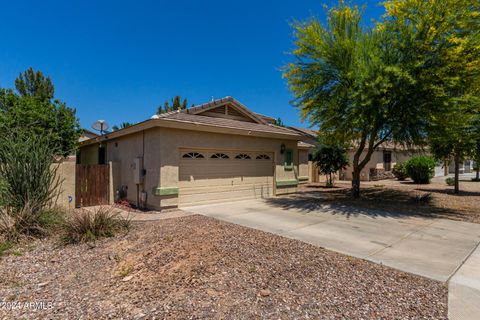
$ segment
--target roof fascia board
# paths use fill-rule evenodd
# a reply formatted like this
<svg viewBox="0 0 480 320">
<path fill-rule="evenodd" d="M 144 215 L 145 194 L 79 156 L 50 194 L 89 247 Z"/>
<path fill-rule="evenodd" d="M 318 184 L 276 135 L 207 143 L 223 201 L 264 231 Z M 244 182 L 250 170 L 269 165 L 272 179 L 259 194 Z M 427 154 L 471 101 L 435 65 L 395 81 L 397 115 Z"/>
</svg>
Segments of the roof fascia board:
<svg viewBox="0 0 480 320">
<path fill-rule="evenodd" d="M 91 139 L 79 143 L 81 147 L 88 145 L 110 140 L 141 131 L 157 127 L 161 127 L 197 131 L 220 133 L 247 136 L 261 137 L 274 138 L 278 138 L 297 141 L 301 139 L 301 136 L 292 132 L 292 134 L 284 133 L 286 134 L 262 131 L 258 131 L 224 127 L 189 122 L 173 119 L 151 119 L 123 129 Z"/>
</svg>

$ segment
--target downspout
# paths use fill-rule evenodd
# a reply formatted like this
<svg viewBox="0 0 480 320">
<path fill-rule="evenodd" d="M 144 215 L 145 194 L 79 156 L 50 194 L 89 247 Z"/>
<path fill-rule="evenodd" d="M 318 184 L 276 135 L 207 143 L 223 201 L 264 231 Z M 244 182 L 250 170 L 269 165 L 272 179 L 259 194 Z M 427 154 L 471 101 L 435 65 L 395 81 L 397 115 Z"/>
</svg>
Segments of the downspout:
<svg viewBox="0 0 480 320">
<path fill-rule="evenodd" d="M 144 187 L 145 183 L 144 178 L 145 180 L 145 176 L 143 175 L 144 167 L 145 159 L 144 161 L 145 151 L 145 130 L 142 130 L 142 148 L 141 161 L 141 165 L 142 171 L 140 172 L 141 176 L 141 184 L 142 186 L 141 191 L 143 192 L 145 191 Z M 137 184 L 137 208 L 140 208 L 140 184 Z"/>
</svg>

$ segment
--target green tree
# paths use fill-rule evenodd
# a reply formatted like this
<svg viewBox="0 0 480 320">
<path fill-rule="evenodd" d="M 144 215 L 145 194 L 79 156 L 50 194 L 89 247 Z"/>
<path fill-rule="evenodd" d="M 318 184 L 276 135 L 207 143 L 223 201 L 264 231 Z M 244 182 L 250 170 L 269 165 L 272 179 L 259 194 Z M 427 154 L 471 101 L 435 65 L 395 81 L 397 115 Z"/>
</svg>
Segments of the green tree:
<svg viewBox="0 0 480 320">
<path fill-rule="evenodd" d="M 58 100 L 54 100 L 50 98 L 53 93 L 53 86 L 49 77 L 45 78 L 41 72 L 34 72 L 29 69 L 24 76 L 20 76 L 16 81 L 18 89 L 18 94 L 10 89 L 0 89 L 0 134 L 4 135 L 14 131 L 21 131 L 28 135 L 39 135 L 47 137 L 50 142 L 53 149 L 58 151 L 59 155 L 67 156 L 75 151 L 80 133 L 79 122 L 75 114 L 75 109 L 69 108 L 65 103 Z M 36 76 L 33 79 L 32 74 Z"/>
<path fill-rule="evenodd" d="M 414 78 L 417 85 L 413 91 L 416 103 L 426 111 L 428 141 L 436 157 L 442 159 L 453 159 L 455 166 L 455 192 L 459 192 L 459 165 L 467 157 L 471 156 L 476 143 L 474 120 L 479 111 L 479 101 L 480 35 L 478 25 L 478 2 L 465 0 L 426 1 L 418 0 L 393 0 L 385 2 L 387 14 L 383 26 L 389 36 L 390 44 L 400 52 L 402 57 L 402 68 Z"/>
<path fill-rule="evenodd" d="M 287 126 L 285 124 L 280 117 L 276 118 L 278 119 L 275 119 L 274 123 L 276 126 L 285 127 Z"/>
<path fill-rule="evenodd" d="M 341 1 L 337 7 L 329 9 L 326 27 L 316 18 L 294 24 L 296 50 L 292 51 L 296 60 L 285 67 L 284 75 L 295 97 L 294 104 L 299 109 L 303 119 L 308 119 L 311 124 L 319 125 L 321 133 L 343 144 L 350 143 L 355 149 L 352 164 L 353 169 L 352 194 L 355 198 L 360 196 L 360 173 L 370 160 L 374 151 L 385 141 L 396 141 L 407 144 L 419 141 L 424 133 L 422 129 L 424 113 L 420 106 L 414 103 L 413 91 L 415 84 L 415 80 L 398 65 L 402 58 L 396 50 L 387 42 L 389 38 L 381 27 L 369 28 L 362 26 L 362 12 L 357 6 L 351 7 Z"/>
<path fill-rule="evenodd" d="M 320 142 L 316 149 L 314 153 L 313 160 L 318 168 L 320 173 L 327 176 L 327 187 L 332 187 L 334 183 L 332 175 L 340 170 L 345 170 L 349 163 L 347 154 L 346 149 L 344 146 L 337 144 L 327 144 Z"/>
<path fill-rule="evenodd" d="M 171 103 L 168 102 L 168 100 L 164 102 L 163 106 L 161 105 L 159 106 L 157 110 L 157 114 L 160 114 L 172 111 L 187 109 L 188 102 L 186 98 L 182 99 L 184 100 L 182 102 L 180 95 L 179 97 L 178 95 L 171 99 Z"/>
<path fill-rule="evenodd" d="M 35 97 L 44 100 L 49 100 L 53 99 L 54 95 L 54 87 L 51 80 L 49 76 L 45 77 L 41 71 L 36 71 L 31 67 L 19 75 L 15 81 L 15 86 L 20 95 L 25 96 Z"/>
<path fill-rule="evenodd" d="M 112 130 L 115 131 L 129 127 L 133 125 L 133 123 L 127 122 L 122 122 L 119 126 L 115 125 L 112 126 Z"/>
</svg>

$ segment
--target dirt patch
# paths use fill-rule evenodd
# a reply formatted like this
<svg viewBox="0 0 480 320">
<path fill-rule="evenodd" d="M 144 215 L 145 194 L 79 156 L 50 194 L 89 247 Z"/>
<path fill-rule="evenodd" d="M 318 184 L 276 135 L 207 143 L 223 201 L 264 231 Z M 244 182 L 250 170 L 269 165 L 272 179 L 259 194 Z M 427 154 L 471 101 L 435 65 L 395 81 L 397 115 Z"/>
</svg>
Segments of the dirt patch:
<svg viewBox="0 0 480 320">
<path fill-rule="evenodd" d="M 95 319 L 118 318 L 223 318 L 228 319 L 251 318 L 325 318 L 370 319 L 374 318 L 397 319 L 426 318 L 447 319 L 447 288 L 445 284 L 332 252 L 294 240 L 196 215 L 151 222 L 137 222 L 129 234 L 97 242 L 95 246 L 83 245 L 58 247 L 51 241 L 37 241 L 34 248 L 24 251 L 23 256 L 6 256 L 0 261 L 0 296 L 11 303 L 44 301 L 52 307 L 36 311 L 26 308 L 14 310 L 0 309 L 0 317 L 15 318 L 76 318 Z"/>
<path fill-rule="evenodd" d="M 396 215 L 423 216 L 456 220 L 476 223 L 480 223 L 480 182 L 466 181 L 460 181 L 460 187 L 461 191 L 458 195 L 453 193 L 453 187 L 447 186 L 443 179 L 434 179 L 430 185 L 419 185 L 409 181 L 384 180 L 372 182 L 361 182 L 361 199 L 353 199 L 350 192 L 351 188 L 351 183 L 347 181 L 338 181 L 333 189 L 324 188 L 322 183 L 310 184 L 301 186 L 301 191 L 315 196 L 316 205 L 331 204 L 339 207 L 344 206 L 388 211 Z"/>
</svg>

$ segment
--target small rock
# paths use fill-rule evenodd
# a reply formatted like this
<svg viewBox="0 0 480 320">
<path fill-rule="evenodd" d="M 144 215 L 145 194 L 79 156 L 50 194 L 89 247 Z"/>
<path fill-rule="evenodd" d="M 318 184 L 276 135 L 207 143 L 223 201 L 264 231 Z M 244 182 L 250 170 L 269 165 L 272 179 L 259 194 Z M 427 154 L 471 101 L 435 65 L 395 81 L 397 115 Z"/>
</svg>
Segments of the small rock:
<svg viewBox="0 0 480 320">
<path fill-rule="evenodd" d="M 47 282 L 45 282 L 38 284 L 38 287 L 41 287 L 39 288 L 44 287 L 48 284 L 49 284 L 48 280 Z"/>
<path fill-rule="evenodd" d="M 269 296 L 271 294 L 270 290 L 267 289 L 263 289 L 259 291 L 260 296 L 265 297 Z"/>
<path fill-rule="evenodd" d="M 139 313 L 135 315 L 134 318 L 135 319 L 137 320 L 145 318 L 147 316 L 143 313 Z"/>
<path fill-rule="evenodd" d="M 127 282 L 131 280 L 133 277 L 133 275 L 129 275 L 131 276 L 127 276 L 122 279 L 123 282 Z"/>
</svg>

